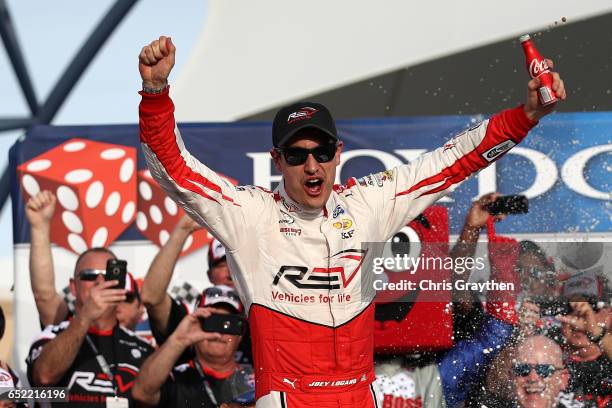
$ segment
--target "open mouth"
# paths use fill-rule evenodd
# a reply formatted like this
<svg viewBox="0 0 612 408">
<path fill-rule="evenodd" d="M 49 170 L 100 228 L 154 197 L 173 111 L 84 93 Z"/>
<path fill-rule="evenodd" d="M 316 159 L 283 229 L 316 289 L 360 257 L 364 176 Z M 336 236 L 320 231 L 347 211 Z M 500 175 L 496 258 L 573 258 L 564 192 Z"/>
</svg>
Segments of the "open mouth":
<svg viewBox="0 0 612 408">
<path fill-rule="evenodd" d="M 320 194 L 322 189 L 322 187 L 323 179 L 319 178 L 311 178 L 313 179 L 308 179 L 304 184 L 304 188 L 307 194 L 311 196 L 316 196 Z"/>
<path fill-rule="evenodd" d="M 543 394 L 545 390 L 545 386 L 543 385 L 531 385 L 523 388 L 525 392 L 527 395 L 538 394 Z"/>
</svg>

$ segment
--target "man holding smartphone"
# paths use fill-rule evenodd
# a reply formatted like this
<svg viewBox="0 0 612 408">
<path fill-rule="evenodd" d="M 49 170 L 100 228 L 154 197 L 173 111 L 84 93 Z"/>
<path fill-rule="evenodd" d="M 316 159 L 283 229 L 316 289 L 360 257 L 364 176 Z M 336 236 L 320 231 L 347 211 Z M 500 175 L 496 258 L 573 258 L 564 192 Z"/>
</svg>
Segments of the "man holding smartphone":
<svg viewBox="0 0 612 408">
<path fill-rule="evenodd" d="M 153 350 L 149 344 L 118 324 L 116 308 L 118 304 L 126 300 L 126 289 L 117 287 L 119 280 L 105 280 L 108 261 L 116 258 L 109 250 L 102 248 L 95 248 L 85 251 L 76 262 L 74 277 L 71 281 L 71 287 L 76 298 L 76 313 L 71 319 L 63 321 L 57 326 L 49 325 L 34 342 L 27 359 L 29 384 L 33 386 L 58 387 L 69 387 L 69 401 L 78 405 L 105 407 L 109 406 L 122 407 L 132 406 L 131 399 L 131 388 L 141 364 Z"/>
<path fill-rule="evenodd" d="M 154 406 L 186 407 L 191 406 L 216 407 L 223 403 L 230 403 L 235 397 L 231 386 L 233 377 L 241 367 L 235 360 L 234 356 L 246 327 L 242 314 L 242 306 L 236 296 L 228 296 L 228 286 L 214 286 L 206 290 L 196 310 L 191 314 L 187 314 L 157 351 L 144 363 L 134 386 L 133 393 L 135 399 L 144 404 Z M 190 361 L 177 365 L 177 361 L 189 347 L 193 347 L 194 357 Z"/>
</svg>

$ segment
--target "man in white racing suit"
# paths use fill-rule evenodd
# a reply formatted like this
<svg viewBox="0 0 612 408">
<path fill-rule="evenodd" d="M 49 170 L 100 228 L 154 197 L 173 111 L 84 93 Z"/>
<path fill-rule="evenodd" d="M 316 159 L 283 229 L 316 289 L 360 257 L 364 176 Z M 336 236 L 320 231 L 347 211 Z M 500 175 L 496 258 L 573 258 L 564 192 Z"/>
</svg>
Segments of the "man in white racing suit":
<svg viewBox="0 0 612 408">
<path fill-rule="evenodd" d="M 441 148 L 421 156 L 409 164 L 359 179 L 350 179 L 343 187 L 333 185 L 343 146 L 330 113 L 320 104 L 303 102 L 281 109 L 274 120 L 272 158 L 283 179 L 274 192 L 254 186 L 235 187 L 194 158 L 185 147 L 175 122 L 167 79 L 174 64 L 175 47 L 169 38 L 163 36 L 144 47 L 139 56 L 139 68 L 143 83 L 140 111 L 140 135 L 143 151 L 152 174 L 169 195 L 226 246 L 229 267 L 248 314 L 252 335 L 257 407 L 379 407 L 373 384 L 375 377 L 373 366 L 374 275 L 363 270 L 370 260 L 382 254 L 361 247 L 363 242 L 383 242 L 435 201 L 452 191 L 466 178 L 496 160 L 524 138 L 541 117 L 552 111 L 552 107 L 539 107 L 537 100 L 538 79 L 529 81 L 526 105 L 504 111 L 458 135 Z M 565 99 L 565 90 L 558 74 L 554 73 L 554 89 L 559 99 Z"/>
</svg>

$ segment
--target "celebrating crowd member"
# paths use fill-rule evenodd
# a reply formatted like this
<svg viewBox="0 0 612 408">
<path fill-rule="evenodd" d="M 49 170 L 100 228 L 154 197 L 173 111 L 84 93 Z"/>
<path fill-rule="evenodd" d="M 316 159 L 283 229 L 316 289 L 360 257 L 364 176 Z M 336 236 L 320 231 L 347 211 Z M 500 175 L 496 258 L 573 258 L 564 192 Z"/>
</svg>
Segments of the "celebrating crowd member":
<svg viewBox="0 0 612 408">
<path fill-rule="evenodd" d="M 569 389 L 582 399 L 588 407 L 606 407 L 606 404 L 612 404 L 612 360 L 609 353 L 610 349 L 610 339 L 607 333 L 612 330 L 612 312 L 610 307 L 603 307 L 595 310 L 588 299 L 597 299 L 597 293 L 581 293 L 573 292 L 572 297 L 575 301 L 570 302 L 571 311 L 565 315 L 556 316 L 562 324 L 561 331 L 564 342 L 564 351 L 568 354 L 566 363 L 570 373 Z M 584 282 L 589 276 L 583 273 L 568 280 L 565 284 L 564 293 L 569 296 L 568 289 L 572 280 Z M 596 279 L 593 273 L 591 278 Z M 598 302 L 594 301 L 595 307 Z M 579 286 L 584 289 L 584 285 Z"/>
<path fill-rule="evenodd" d="M 160 249 L 154 258 L 143 281 L 142 288 L 142 300 L 147 310 L 151 327 L 153 332 L 167 337 L 168 333 L 166 329 L 169 320 L 172 320 L 173 302 L 177 303 L 177 307 L 183 307 L 171 298 L 167 291 L 175 267 L 184 244 L 187 239 L 192 233 L 201 227 L 186 214 L 179 221 L 171 233 L 168 240 Z M 177 320 L 181 320 L 182 316 Z"/>
<path fill-rule="evenodd" d="M 543 336 L 530 336 L 523 339 L 518 343 L 505 350 L 509 354 L 507 372 L 500 381 L 507 381 L 507 385 L 510 392 L 504 396 L 489 393 L 480 395 L 478 402 L 471 406 L 482 408 L 580 408 L 584 405 L 575 399 L 573 394 L 564 392 L 569 380 L 569 371 L 564 367 L 561 348 L 552 340 Z"/>
<path fill-rule="evenodd" d="M 172 232 L 168 240 L 156 255 L 150 266 L 143 282 L 143 300 L 148 312 L 152 332 L 158 344 L 162 344 L 188 313 L 189 306 L 172 297 L 166 292 L 184 242 L 191 233 L 201 227 L 187 215 L 183 215 Z M 225 248 L 218 240 L 214 239 L 209 245 L 208 258 L 209 268 L 207 274 L 212 284 L 219 287 L 214 290 L 223 292 L 225 296 L 234 298 L 242 311 L 238 296 L 230 286 L 233 286 L 226 260 Z M 252 359 L 250 336 L 246 332 L 236 357 L 239 362 L 247 364 L 251 363 Z M 189 349 L 181 360 L 192 358 Z M 202 295 L 202 299 L 206 297 L 206 289 Z"/>
<path fill-rule="evenodd" d="M 113 399 L 119 403 L 131 404 L 131 387 L 142 362 L 152 352 L 152 348 L 143 340 L 118 325 L 116 308 L 126 298 L 126 289 L 115 287 L 120 283 L 116 280 L 105 281 L 104 276 L 107 260 L 116 258 L 109 250 L 102 248 L 94 248 L 84 252 L 77 261 L 71 287 L 76 298 L 76 312 L 74 316 L 56 326 L 50 325 L 40 334 L 31 347 L 27 361 L 29 382 L 33 386 L 53 386 L 69 388 L 69 400 L 74 403 L 102 407 L 107 406 L 107 399 Z"/>
<path fill-rule="evenodd" d="M 191 314 L 186 315 L 164 343 L 144 364 L 134 387 L 134 398 L 145 404 L 155 406 L 189 407 L 191 406 L 216 407 L 223 403 L 231 403 L 236 397 L 233 393 L 232 387 L 234 376 L 241 375 L 240 366 L 235 360 L 234 356 L 240 342 L 241 335 L 225 333 L 226 327 L 212 327 L 210 331 L 203 331 L 206 319 L 212 319 L 214 315 L 229 315 L 242 318 L 241 314 L 236 308 L 235 301 L 221 297 L 209 297 Z M 188 362 L 175 366 L 177 361 L 192 344 L 194 349 L 194 358 Z M 235 320 L 230 324 L 224 326 L 235 324 Z"/>
<path fill-rule="evenodd" d="M 44 189 L 28 200 L 25 208 L 26 216 L 30 224 L 31 239 L 30 254 L 30 277 L 32 289 L 41 325 L 44 329 L 48 325 L 57 325 L 68 318 L 72 312 L 62 295 L 55 288 L 55 276 L 50 238 L 50 223 L 55 212 L 56 198 L 54 194 Z M 118 318 L 120 324 L 131 330 L 135 328 L 145 310 L 141 301 L 137 285 L 132 275 L 128 273 L 129 279 L 126 279 L 126 301 L 117 306 Z M 108 249 L 107 253 L 116 259 L 115 255 Z M 103 270 L 106 265 L 100 265 Z"/>
<path fill-rule="evenodd" d="M 539 119 L 553 110 L 552 106 L 542 107 L 537 102 L 538 79 L 529 81 L 526 105 L 505 111 L 465 131 L 443 147 L 386 172 L 351 180 L 344 186 L 333 186 L 343 146 L 330 113 L 322 104 L 301 101 L 281 109 L 273 121 L 271 157 L 283 178 L 274 193 L 252 186 L 234 187 L 188 153 L 176 126 L 167 81 L 175 59 L 175 48 L 170 39 L 163 36 L 143 48 L 139 56 L 139 68 L 143 83 L 140 111 L 140 135 L 144 154 L 153 175 L 170 196 L 224 244 L 228 251 L 228 261 L 235 285 L 242 296 L 249 314 L 255 364 L 257 404 L 262 407 L 321 405 L 372 407 L 376 405 L 373 362 L 374 277 L 360 269 L 363 261 L 382 255 L 361 248 L 361 242 L 384 242 L 432 203 L 451 191 L 470 175 L 497 159 L 522 140 Z M 566 99 L 563 83 L 555 72 L 553 88 L 560 99 Z"/>
</svg>

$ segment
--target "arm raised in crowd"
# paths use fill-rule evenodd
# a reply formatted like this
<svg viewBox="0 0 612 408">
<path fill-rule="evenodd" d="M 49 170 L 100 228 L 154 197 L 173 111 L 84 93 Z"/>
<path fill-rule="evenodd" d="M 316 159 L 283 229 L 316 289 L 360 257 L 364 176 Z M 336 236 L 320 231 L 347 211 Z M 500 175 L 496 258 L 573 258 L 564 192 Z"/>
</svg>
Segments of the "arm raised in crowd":
<svg viewBox="0 0 612 408">
<path fill-rule="evenodd" d="M 132 390 L 132 396 L 141 403 L 154 406 L 160 403 L 162 385 L 166 382 L 171 371 L 175 364 L 186 348 L 198 342 L 206 339 L 211 340 L 221 338 L 221 333 L 207 332 L 202 331 L 199 318 L 208 318 L 215 309 L 209 308 L 198 308 L 193 313 L 186 316 L 177 327 L 176 329 L 164 344 L 144 362 Z"/>
<path fill-rule="evenodd" d="M 31 239 L 30 256 L 30 272 L 31 286 L 40 320 L 43 327 L 52 324 L 58 324 L 68 316 L 68 308 L 64 300 L 55 287 L 55 278 L 50 239 L 50 223 L 55 211 L 56 197 L 49 190 L 43 190 L 28 200 L 25 209 L 27 218 L 30 224 Z"/>
<path fill-rule="evenodd" d="M 481 231 L 486 225 L 490 214 L 486 207 L 495 201 L 502 195 L 496 192 L 484 195 L 472 204 L 467 214 L 463 228 L 455 246 L 451 250 L 450 255 L 453 259 L 462 258 L 470 258 L 474 256 Z M 473 299 L 470 291 L 463 290 L 461 291 L 454 291 L 453 298 L 458 312 L 467 313 L 473 307 Z M 452 274 L 453 283 L 459 277 L 465 280 L 469 280 L 470 270 L 465 273 L 460 275 L 456 273 Z M 501 221 L 505 216 L 499 215 L 494 218 Z"/>
<path fill-rule="evenodd" d="M 188 215 L 184 215 L 179 221 L 170 236 L 167 242 L 163 245 L 151 264 L 143 282 L 142 291 L 142 300 L 146 307 L 152 325 L 162 333 L 166 332 L 172 301 L 167 291 L 175 266 L 186 240 L 193 232 L 201 227 L 198 223 L 191 219 Z"/>
<path fill-rule="evenodd" d="M 110 308 L 125 300 L 125 289 L 111 289 L 119 283 L 115 280 L 106 282 L 103 277 L 99 276 L 96 284 L 92 287 L 87 300 L 81 309 L 65 330 L 43 346 L 39 356 L 35 360 L 31 378 L 36 386 L 51 386 L 59 382 L 73 364 L 90 326 Z"/>
</svg>

